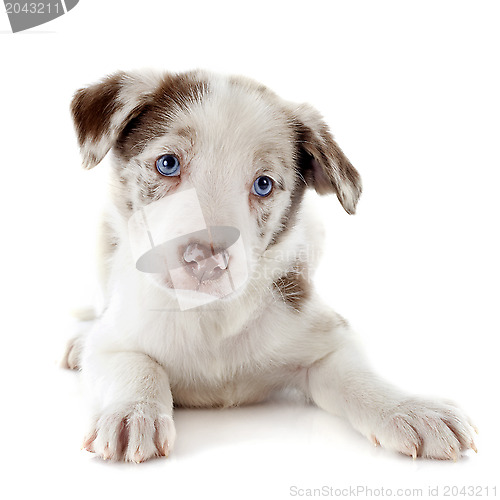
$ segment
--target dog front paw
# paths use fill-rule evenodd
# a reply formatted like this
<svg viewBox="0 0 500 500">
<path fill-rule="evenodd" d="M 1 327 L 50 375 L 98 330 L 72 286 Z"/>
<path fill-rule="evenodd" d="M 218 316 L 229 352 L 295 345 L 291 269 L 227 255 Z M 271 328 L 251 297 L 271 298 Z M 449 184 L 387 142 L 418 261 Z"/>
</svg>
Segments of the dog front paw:
<svg viewBox="0 0 500 500">
<path fill-rule="evenodd" d="M 174 423 L 171 415 L 159 409 L 156 405 L 145 403 L 136 403 L 136 404 L 114 411 L 103 412 L 95 421 L 83 444 L 83 448 L 98 455 L 104 459 L 121 460 L 139 463 L 154 457 L 163 456 L 168 456 L 173 447 L 176 435 Z"/>
<path fill-rule="evenodd" d="M 439 459 L 456 460 L 468 449 L 472 449 L 477 452 L 473 437 L 475 428 L 465 414 L 452 403 L 444 402 L 437 402 L 415 398 L 403 401 L 390 409 L 383 410 L 376 426 L 368 436 L 374 444 L 382 446 L 416 458 L 423 457 Z"/>
</svg>

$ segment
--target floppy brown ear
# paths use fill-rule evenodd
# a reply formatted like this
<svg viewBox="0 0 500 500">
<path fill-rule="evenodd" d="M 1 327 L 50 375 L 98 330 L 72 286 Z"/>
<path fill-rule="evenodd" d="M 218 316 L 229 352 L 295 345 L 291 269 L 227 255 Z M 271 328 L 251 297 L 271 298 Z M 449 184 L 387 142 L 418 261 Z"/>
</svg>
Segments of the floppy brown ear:
<svg viewBox="0 0 500 500">
<path fill-rule="evenodd" d="M 307 105 L 299 105 L 293 111 L 294 120 L 300 152 L 301 172 L 307 184 L 314 187 L 320 195 L 335 193 L 346 212 L 350 214 L 355 213 L 357 203 L 362 191 L 362 187 L 360 175 L 350 162 L 334 139 L 322 117 L 315 109 Z"/>
<path fill-rule="evenodd" d="M 152 75 L 119 72 L 105 78 L 100 82 L 81 89 L 76 92 L 71 103 L 71 111 L 85 168 L 93 168 L 102 160 L 115 143 L 119 135 L 129 121 L 139 114 L 158 84 Z"/>
</svg>

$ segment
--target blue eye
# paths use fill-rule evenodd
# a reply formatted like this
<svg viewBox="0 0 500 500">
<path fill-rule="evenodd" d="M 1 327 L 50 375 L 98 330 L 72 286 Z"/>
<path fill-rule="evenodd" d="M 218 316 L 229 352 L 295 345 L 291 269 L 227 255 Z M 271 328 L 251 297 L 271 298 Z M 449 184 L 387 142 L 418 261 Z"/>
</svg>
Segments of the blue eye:
<svg viewBox="0 0 500 500">
<path fill-rule="evenodd" d="M 156 167 L 159 173 L 165 176 L 178 176 L 180 173 L 180 162 L 176 156 L 167 154 L 162 156 L 156 160 Z"/>
<path fill-rule="evenodd" d="M 266 197 L 271 193 L 273 186 L 273 182 L 271 178 L 267 176 L 259 176 L 254 182 L 252 192 L 257 195 L 261 197 Z"/>
</svg>

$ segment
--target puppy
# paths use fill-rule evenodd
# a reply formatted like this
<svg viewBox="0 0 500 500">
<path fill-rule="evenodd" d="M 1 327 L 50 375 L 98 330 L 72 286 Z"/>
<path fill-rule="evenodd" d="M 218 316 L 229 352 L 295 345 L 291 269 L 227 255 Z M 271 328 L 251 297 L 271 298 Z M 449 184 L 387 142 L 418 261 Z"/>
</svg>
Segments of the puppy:
<svg viewBox="0 0 500 500">
<path fill-rule="evenodd" d="M 324 410 L 344 417 L 373 443 L 416 458 L 457 459 L 467 448 L 475 449 L 472 424 L 462 411 L 449 402 L 429 400 L 409 395 L 383 380 L 371 370 L 347 322 L 318 298 L 310 278 L 321 246 L 321 229 L 304 201 L 304 192 L 311 188 L 321 195 L 334 193 L 347 213 L 354 214 L 361 191 L 360 177 L 333 138 L 319 113 L 313 108 L 284 101 L 266 87 L 251 80 L 198 71 L 179 74 L 117 73 L 75 93 L 71 108 L 85 168 L 93 168 L 112 150 L 110 201 L 102 224 L 100 267 L 106 307 L 90 329 L 68 343 L 64 366 L 80 369 L 93 401 L 93 422 L 83 446 L 105 459 L 141 462 L 153 457 L 169 455 L 175 440 L 173 405 L 191 407 L 226 407 L 261 401 L 276 389 L 295 388 Z"/>
</svg>

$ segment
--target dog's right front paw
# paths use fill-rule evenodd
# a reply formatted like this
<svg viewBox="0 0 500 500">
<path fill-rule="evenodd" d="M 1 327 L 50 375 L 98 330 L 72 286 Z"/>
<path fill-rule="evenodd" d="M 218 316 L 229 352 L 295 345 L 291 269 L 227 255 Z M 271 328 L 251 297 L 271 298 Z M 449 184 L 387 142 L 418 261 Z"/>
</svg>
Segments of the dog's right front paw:
<svg viewBox="0 0 500 500">
<path fill-rule="evenodd" d="M 460 409 L 450 402 L 425 400 L 415 397 L 403 400 L 393 408 L 385 410 L 370 438 L 375 445 L 381 444 L 383 446 L 413 457 L 414 459 L 418 456 L 446 460 L 457 460 L 466 450 L 471 449 L 477 451 L 474 441 L 474 432 L 475 428 L 468 418 Z"/>
<path fill-rule="evenodd" d="M 138 403 L 119 410 L 105 412 L 96 419 L 91 431 L 85 439 L 82 447 L 88 451 L 95 453 L 104 459 L 121 460 L 139 463 L 154 457 L 163 456 L 168 456 L 173 447 L 176 434 L 173 419 L 167 412 L 162 412 L 156 405 L 145 403 Z"/>
</svg>

